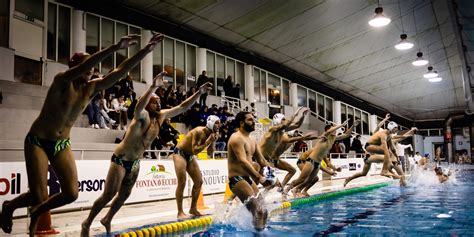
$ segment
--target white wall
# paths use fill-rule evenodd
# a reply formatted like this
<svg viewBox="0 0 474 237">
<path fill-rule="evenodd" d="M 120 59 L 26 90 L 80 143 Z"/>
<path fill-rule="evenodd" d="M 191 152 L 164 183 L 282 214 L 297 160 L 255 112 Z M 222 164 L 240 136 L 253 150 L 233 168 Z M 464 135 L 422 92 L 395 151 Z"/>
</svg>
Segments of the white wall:
<svg viewBox="0 0 474 237">
<path fill-rule="evenodd" d="M 10 81 L 14 81 L 14 50 L 7 48 L 0 47 L 0 80 Z"/>
<path fill-rule="evenodd" d="M 444 140 L 443 136 L 432 136 L 428 137 L 424 137 L 424 153 L 421 154 L 430 154 L 430 158 L 432 158 L 434 157 L 433 148 L 433 143 L 440 143 L 444 142 Z"/>
<path fill-rule="evenodd" d="M 454 149 L 456 150 L 460 150 L 464 149 L 467 150 L 468 154 L 468 158 L 469 157 L 471 156 L 470 141 L 469 137 L 466 138 L 462 135 L 455 135 L 454 138 Z"/>
<path fill-rule="evenodd" d="M 424 149 L 424 137 L 421 135 L 414 135 L 414 152 L 418 152 L 422 155 L 423 155 L 425 150 Z"/>
</svg>

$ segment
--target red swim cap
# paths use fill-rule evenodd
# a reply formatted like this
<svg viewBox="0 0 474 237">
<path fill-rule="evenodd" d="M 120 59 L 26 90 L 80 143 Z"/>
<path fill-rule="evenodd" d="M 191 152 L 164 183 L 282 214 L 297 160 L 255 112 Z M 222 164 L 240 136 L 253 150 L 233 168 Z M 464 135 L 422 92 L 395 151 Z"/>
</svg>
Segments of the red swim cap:
<svg viewBox="0 0 474 237">
<path fill-rule="evenodd" d="M 69 68 L 75 67 L 76 66 L 83 62 L 83 61 L 89 57 L 91 55 L 85 52 L 76 52 L 71 58 L 68 63 Z"/>
<path fill-rule="evenodd" d="M 152 93 L 149 101 L 146 107 L 144 108 L 147 110 L 148 110 L 151 104 L 157 102 L 157 101 L 159 98 L 159 96 L 154 93 Z"/>
</svg>

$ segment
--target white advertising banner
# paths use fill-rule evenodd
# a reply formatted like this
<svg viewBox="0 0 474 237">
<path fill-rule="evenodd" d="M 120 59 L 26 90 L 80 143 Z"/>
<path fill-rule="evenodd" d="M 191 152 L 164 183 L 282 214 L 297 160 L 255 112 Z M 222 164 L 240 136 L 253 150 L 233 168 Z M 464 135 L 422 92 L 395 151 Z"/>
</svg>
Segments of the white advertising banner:
<svg viewBox="0 0 474 237">
<path fill-rule="evenodd" d="M 28 183 L 26 169 L 24 162 L 5 162 L 0 164 L 0 203 L 15 198 L 28 190 Z M 20 215 L 26 215 L 27 211 L 26 208 L 22 208 L 15 211 L 15 216 Z M 0 209 L 1 211 L 1 204 Z"/>
<path fill-rule="evenodd" d="M 332 177 L 332 179 L 336 179 L 345 178 L 349 177 L 358 172 L 361 172 L 363 168 L 364 164 L 364 162 L 362 158 L 349 158 L 345 159 L 331 159 L 331 163 L 335 166 L 337 167 L 341 167 L 341 172 L 337 172 L 337 175 Z"/>
</svg>

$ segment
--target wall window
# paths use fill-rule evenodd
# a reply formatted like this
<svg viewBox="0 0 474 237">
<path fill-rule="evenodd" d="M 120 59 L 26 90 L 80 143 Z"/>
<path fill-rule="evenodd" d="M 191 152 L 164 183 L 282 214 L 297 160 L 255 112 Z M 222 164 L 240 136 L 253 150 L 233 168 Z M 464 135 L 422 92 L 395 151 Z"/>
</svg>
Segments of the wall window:
<svg viewBox="0 0 474 237">
<path fill-rule="evenodd" d="M 15 10 L 24 14 L 28 17 L 33 17 L 31 18 L 37 19 L 41 21 L 44 21 L 44 0 L 15 0 Z"/>
<path fill-rule="evenodd" d="M 349 106 L 347 106 L 347 119 L 349 119 L 348 125 L 347 125 L 346 129 L 347 129 L 351 126 L 352 126 L 354 119 L 354 108 Z"/>
<path fill-rule="evenodd" d="M 316 101 L 317 100 L 316 97 L 316 92 L 309 90 L 308 95 L 308 102 L 309 108 L 312 112 L 316 113 L 317 108 Z"/>
<path fill-rule="evenodd" d="M 99 34 L 100 24 L 99 17 L 93 15 L 87 14 L 86 21 L 86 52 L 92 55 L 93 54 L 98 51 L 99 51 L 99 44 L 100 46 L 99 39 Z"/>
<path fill-rule="evenodd" d="M 138 81 L 142 81 L 141 74 L 141 63 L 139 63 L 130 71 L 129 75 L 133 78 L 131 79 Z M 128 48 L 129 52 L 129 57 L 130 57 L 136 54 L 141 48 L 141 43 L 140 45 L 141 39 L 137 39 L 139 43 L 133 45 Z M 131 26 L 129 26 L 129 33 L 132 34 L 141 35 L 141 30 L 142 29 Z"/>
<path fill-rule="evenodd" d="M 123 37 L 127 35 L 128 31 L 128 26 L 124 24 L 117 22 L 116 23 L 115 38 L 115 42 L 117 42 Z M 115 65 L 119 65 L 125 60 L 126 60 L 128 53 L 128 49 L 123 49 L 115 52 Z"/>
<path fill-rule="evenodd" d="M 8 48 L 9 46 L 9 38 L 10 10 L 10 1 L 6 0 L 8 1 L 0 1 L 0 47 L 3 47 Z"/>
<path fill-rule="evenodd" d="M 216 55 L 216 71 L 217 89 L 216 93 L 217 96 L 221 96 L 221 92 L 223 92 L 223 85 L 225 78 L 225 59 L 224 57 L 220 55 Z"/>
<path fill-rule="evenodd" d="M 70 8 L 51 3 L 48 3 L 48 8 L 47 51 L 47 58 L 51 60 L 61 62 L 59 63 L 67 64 L 70 58 L 71 42 L 71 10 Z"/>
<path fill-rule="evenodd" d="M 235 82 L 236 84 L 240 84 L 240 98 L 242 99 L 246 99 L 245 90 L 245 68 L 244 64 L 240 62 L 236 62 L 236 67 Z"/>
<path fill-rule="evenodd" d="M 153 51 L 153 74 L 154 76 L 163 71 L 163 41 L 162 41 L 156 45 Z"/>
<path fill-rule="evenodd" d="M 166 77 L 169 83 L 169 85 L 174 85 L 174 71 L 175 73 L 174 66 L 174 40 L 173 40 L 169 38 L 165 37 L 164 41 L 164 69 L 167 73 Z"/>
<path fill-rule="evenodd" d="M 345 104 L 341 103 L 341 123 L 344 123 L 346 121 L 347 117 L 347 108 Z"/>
<path fill-rule="evenodd" d="M 250 98 L 251 102 L 253 102 L 253 100 L 257 101 L 261 101 L 260 96 L 260 70 L 254 67 L 254 99 Z"/>
<path fill-rule="evenodd" d="M 369 134 L 369 129 L 368 122 L 369 114 L 364 112 L 362 114 L 362 122 L 361 120 L 362 128 L 362 134 L 367 135 Z"/>
<path fill-rule="evenodd" d="M 325 113 L 324 106 L 325 100 L 323 95 L 318 93 L 317 96 L 317 111 L 318 115 L 324 118 L 325 118 Z"/>
<path fill-rule="evenodd" d="M 215 79 L 216 72 L 215 65 L 215 54 L 211 52 L 208 51 L 206 54 L 207 68 L 207 75 L 208 77 L 211 81 L 214 86 L 213 85 L 213 90 L 211 90 L 210 94 L 213 95 L 215 95 L 216 86 Z"/>
<path fill-rule="evenodd" d="M 267 86 L 267 72 L 262 70 L 260 70 L 260 96 L 261 102 L 267 102 L 266 88 Z"/>
<path fill-rule="evenodd" d="M 289 99 L 289 86 L 290 88 L 289 83 L 291 83 L 287 80 L 283 79 L 282 82 L 282 92 L 283 96 L 282 101 L 283 99 L 283 105 L 288 105 L 290 104 Z"/>
<path fill-rule="evenodd" d="M 237 84 L 235 80 L 235 60 L 228 58 L 226 58 L 226 79 L 228 75 L 232 77 L 232 81 L 235 86 Z"/>
<path fill-rule="evenodd" d="M 356 120 L 361 120 L 361 110 L 356 109 L 355 112 L 355 118 L 354 122 Z M 362 123 L 360 123 L 355 129 L 354 127 L 354 131 L 360 134 L 362 133 Z"/>
<path fill-rule="evenodd" d="M 191 45 L 186 45 L 186 75 L 185 75 L 187 82 L 187 90 L 190 90 L 191 86 L 195 86 L 197 78 L 196 71 L 196 47 Z"/>
<path fill-rule="evenodd" d="M 176 41 L 176 65 L 175 69 L 176 75 L 176 87 L 180 86 L 184 87 L 185 85 L 185 44 L 182 42 Z"/>
<path fill-rule="evenodd" d="M 268 82 L 267 86 L 268 90 L 268 100 L 271 104 L 276 105 L 280 105 L 281 103 L 281 83 L 280 78 L 273 74 L 269 73 L 268 76 Z"/>
<path fill-rule="evenodd" d="M 300 106 L 306 107 L 307 105 L 307 89 L 303 87 L 299 86 L 297 86 L 297 91 L 298 107 L 302 107 Z"/>
<path fill-rule="evenodd" d="M 106 19 L 102 19 L 101 36 L 101 50 L 102 50 L 110 46 L 115 43 L 114 36 L 115 35 L 114 30 L 114 22 L 110 20 Z M 105 75 L 106 74 L 108 74 L 111 70 L 115 68 L 114 65 L 114 55 L 111 55 L 101 61 L 101 73 Z"/>
<path fill-rule="evenodd" d="M 329 121 L 333 121 L 333 99 L 329 98 L 330 97 L 325 97 L 325 102 L 326 116 L 325 118 Z"/>
</svg>

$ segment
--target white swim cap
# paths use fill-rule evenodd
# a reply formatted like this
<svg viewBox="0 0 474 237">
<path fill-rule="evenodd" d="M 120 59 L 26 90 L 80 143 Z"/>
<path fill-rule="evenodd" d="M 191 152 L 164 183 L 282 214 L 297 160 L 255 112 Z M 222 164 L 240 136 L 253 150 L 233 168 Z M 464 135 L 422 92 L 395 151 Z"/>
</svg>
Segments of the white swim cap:
<svg viewBox="0 0 474 237">
<path fill-rule="evenodd" d="M 398 128 L 398 127 L 397 123 L 396 123 L 392 121 L 388 123 L 387 128 L 389 131 L 393 131 L 393 129 Z"/>
<path fill-rule="evenodd" d="M 277 125 L 281 124 L 283 119 L 285 119 L 285 115 L 280 113 L 278 113 L 274 115 L 273 118 L 273 125 Z"/>
<path fill-rule="evenodd" d="M 287 134 L 292 137 L 296 135 L 297 133 L 296 134 L 297 130 L 296 129 L 294 130 L 288 131 Z"/>
<path fill-rule="evenodd" d="M 219 117 L 218 117 L 214 115 L 209 115 L 207 119 L 207 123 L 206 127 L 213 131 L 214 130 L 214 126 L 217 121 L 220 121 Z"/>
</svg>

